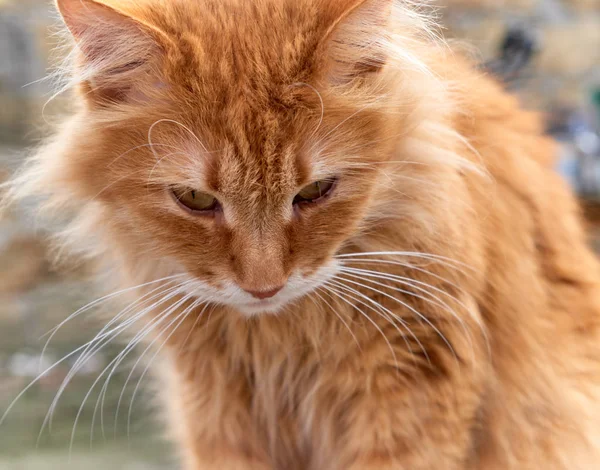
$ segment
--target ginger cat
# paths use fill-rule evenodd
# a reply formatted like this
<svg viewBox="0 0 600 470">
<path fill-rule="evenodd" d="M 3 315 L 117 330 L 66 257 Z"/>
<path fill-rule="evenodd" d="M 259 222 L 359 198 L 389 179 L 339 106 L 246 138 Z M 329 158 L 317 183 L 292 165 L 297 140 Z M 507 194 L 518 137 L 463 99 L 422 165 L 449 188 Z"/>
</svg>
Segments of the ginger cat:
<svg viewBox="0 0 600 470">
<path fill-rule="evenodd" d="M 133 303 L 112 321 L 160 350 L 160 373 L 168 418 L 186 470 L 589 470 L 600 468 L 600 272 L 594 255 L 588 247 L 575 198 L 551 168 L 556 146 L 543 134 L 540 120 L 439 38 L 428 11 L 406 0 L 57 0 L 58 7 L 75 42 L 70 79 L 77 92 L 75 113 L 13 180 L 11 198 L 46 197 L 41 210 L 72 215 L 62 243 L 97 259 L 122 289 L 133 288 Z"/>
</svg>

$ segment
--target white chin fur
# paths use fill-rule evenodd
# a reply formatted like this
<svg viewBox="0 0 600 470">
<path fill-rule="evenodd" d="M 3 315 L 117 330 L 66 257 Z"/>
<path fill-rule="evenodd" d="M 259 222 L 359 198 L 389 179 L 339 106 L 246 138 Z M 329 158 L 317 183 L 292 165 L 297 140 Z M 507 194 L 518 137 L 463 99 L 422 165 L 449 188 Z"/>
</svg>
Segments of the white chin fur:
<svg viewBox="0 0 600 470">
<path fill-rule="evenodd" d="M 230 305 L 246 316 L 250 317 L 255 316 L 262 314 L 276 314 L 283 310 L 291 301 L 281 301 L 274 298 L 269 300 L 254 303 Z"/>
<path fill-rule="evenodd" d="M 186 289 L 186 293 L 199 299 L 204 299 L 208 302 L 225 305 L 239 311 L 242 315 L 250 317 L 262 314 L 276 314 L 284 310 L 287 305 L 314 291 L 335 275 L 339 264 L 334 260 L 327 265 L 321 267 L 312 275 L 307 277 L 297 273 L 292 275 L 283 289 L 273 297 L 265 300 L 258 300 L 231 282 L 224 283 L 222 288 L 216 289 L 199 280 L 193 281 Z"/>
</svg>

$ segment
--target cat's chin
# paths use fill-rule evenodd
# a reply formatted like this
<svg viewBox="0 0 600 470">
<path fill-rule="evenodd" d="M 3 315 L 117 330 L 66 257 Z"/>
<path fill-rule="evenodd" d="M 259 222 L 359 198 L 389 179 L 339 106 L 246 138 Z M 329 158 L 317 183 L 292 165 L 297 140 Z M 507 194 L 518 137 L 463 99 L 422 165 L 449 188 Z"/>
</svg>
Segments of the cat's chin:
<svg viewBox="0 0 600 470">
<path fill-rule="evenodd" d="M 252 317 L 265 314 L 268 315 L 274 315 L 283 311 L 288 302 L 269 299 L 258 302 L 239 305 L 233 307 L 242 315 L 248 317 Z"/>
</svg>

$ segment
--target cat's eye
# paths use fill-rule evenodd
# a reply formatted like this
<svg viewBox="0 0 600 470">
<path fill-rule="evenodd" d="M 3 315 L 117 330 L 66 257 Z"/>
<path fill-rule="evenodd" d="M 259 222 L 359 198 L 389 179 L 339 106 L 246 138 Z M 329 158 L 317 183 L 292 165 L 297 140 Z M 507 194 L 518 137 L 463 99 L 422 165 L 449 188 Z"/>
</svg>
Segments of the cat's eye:
<svg viewBox="0 0 600 470">
<path fill-rule="evenodd" d="M 202 192 L 190 189 L 173 189 L 172 192 L 178 203 L 186 209 L 195 213 L 209 213 L 217 210 L 220 206 L 219 201 L 213 196 L 207 193 Z"/>
<path fill-rule="evenodd" d="M 336 179 L 328 179 L 314 182 L 305 187 L 298 193 L 294 199 L 294 204 L 311 203 L 317 202 L 330 195 L 334 188 L 336 183 Z"/>
</svg>

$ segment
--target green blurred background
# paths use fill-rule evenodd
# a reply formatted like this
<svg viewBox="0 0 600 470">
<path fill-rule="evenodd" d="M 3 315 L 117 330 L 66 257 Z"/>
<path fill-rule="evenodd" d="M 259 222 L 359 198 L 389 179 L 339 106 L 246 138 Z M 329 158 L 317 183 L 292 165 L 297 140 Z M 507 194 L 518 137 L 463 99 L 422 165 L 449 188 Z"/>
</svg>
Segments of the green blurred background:
<svg viewBox="0 0 600 470">
<path fill-rule="evenodd" d="M 544 111 L 548 117 L 549 128 L 563 144 L 558 167 L 573 184 L 592 209 L 600 191 L 600 140 L 598 136 L 600 97 L 600 0 L 440 0 L 441 13 L 448 37 L 467 40 L 481 64 L 498 65 L 507 32 L 516 28 L 527 32 L 535 45 L 532 62 L 510 79 L 510 86 L 528 106 Z M 38 435 L 49 406 L 73 361 L 67 361 L 45 376 L 19 400 L 0 429 L 0 470 L 149 469 L 177 468 L 168 446 L 161 441 L 161 425 L 154 418 L 153 396 L 148 387 L 139 395 L 133 408 L 131 430 L 127 430 L 127 413 L 132 392 L 143 366 L 133 374 L 134 379 L 126 391 L 119 422 L 115 426 L 114 419 L 118 399 L 136 354 L 116 374 L 107 392 L 104 408 L 104 437 L 99 422 L 92 428 L 92 418 L 99 386 L 84 407 L 75 435 L 71 457 L 69 449 L 73 424 L 84 397 L 94 380 L 119 349 L 118 343 L 110 350 L 102 351 L 74 378 L 57 407 L 51 433 L 46 431 L 38 441 Z M 48 366 L 90 339 L 101 326 L 94 316 L 89 314 L 67 324 L 52 341 L 44 358 L 40 356 L 45 340 L 41 337 L 71 313 L 100 295 L 86 279 L 85 267 L 53 268 L 43 230 L 17 208 L 0 219 L 0 414 L 40 371 L 40 365 Z M 44 108 L 52 93 L 52 81 L 42 80 L 51 69 L 57 19 L 49 0 L 0 0 L 0 182 L 7 177 L 23 157 L 26 148 L 34 145 L 69 106 L 69 95 L 58 97 Z"/>
</svg>

